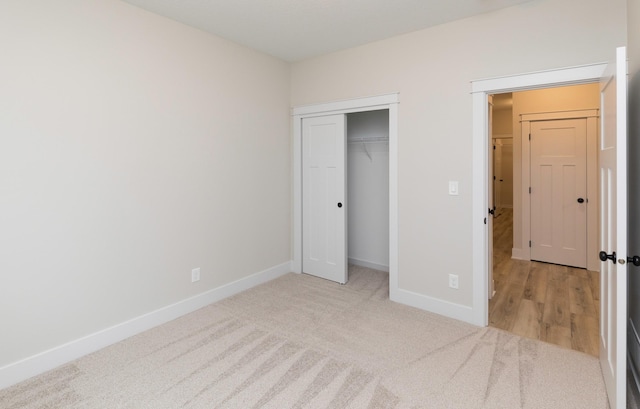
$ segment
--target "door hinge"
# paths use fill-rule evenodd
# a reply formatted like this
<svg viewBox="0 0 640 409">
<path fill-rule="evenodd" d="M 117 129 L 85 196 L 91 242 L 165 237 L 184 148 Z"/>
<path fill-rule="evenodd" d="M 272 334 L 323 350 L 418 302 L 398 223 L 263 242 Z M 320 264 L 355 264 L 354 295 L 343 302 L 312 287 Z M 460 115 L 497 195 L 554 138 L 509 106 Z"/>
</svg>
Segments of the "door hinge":
<svg viewBox="0 0 640 409">
<path fill-rule="evenodd" d="M 496 150 L 496 146 L 494 144 L 493 146 L 493 150 Z"/>
<path fill-rule="evenodd" d="M 485 226 L 487 223 L 487 219 L 485 216 L 484 221 Z"/>
<path fill-rule="evenodd" d="M 531 194 L 532 190 L 530 186 L 528 189 L 529 194 Z"/>
<path fill-rule="evenodd" d="M 532 246 L 532 242 L 533 241 L 529 240 L 529 245 L 530 249 Z"/>
<path fill-rule="evenodd" d="M 529 133 L 528 138 L 530 142 L 531 140 L 531 133 Z"/>
</svg>

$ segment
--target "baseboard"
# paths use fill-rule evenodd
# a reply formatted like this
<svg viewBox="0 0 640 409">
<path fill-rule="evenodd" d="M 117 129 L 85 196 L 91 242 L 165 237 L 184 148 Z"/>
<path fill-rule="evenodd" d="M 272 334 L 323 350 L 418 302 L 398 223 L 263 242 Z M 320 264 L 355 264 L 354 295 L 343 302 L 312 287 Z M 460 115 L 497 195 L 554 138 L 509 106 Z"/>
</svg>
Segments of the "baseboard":
<svg viewBox="0 0 640 409">
<path fill-rule="evenodd" d="M 375 263 L 359 259 L 353 258 L 349 258 L 348 260 L 349 264 L 351 264 L 359 266 L 373 269 L 386 272 L 389 272 L 389 266 Z"/>
<path fill-rule="evenodd" d="M 208 305 L 279 277 L 292 271 L 291 262 L 287 262 L 268 269 L 178 302 L 86 336 L 5 366 L 0 368 L 0 390 L 74 360 L 108 346 L 197 310 Z"/>
<path fill-rule="evenodd" d="M 458 304 L 428 296 L 401 289 L 397 289 L 391 299 L 392 301 L 397 302 L 450 318 L 456 319 L 462 321 L 476 325 L 473 314 L 474 312 L 471 307 Z"/>
<path fill-rule="evenodd" d="M 520 248 L 512 248 L 512 259 L 521 260 L 529 260 L 529 255 L 525 254 L 525 250 Z"/>
</svg>

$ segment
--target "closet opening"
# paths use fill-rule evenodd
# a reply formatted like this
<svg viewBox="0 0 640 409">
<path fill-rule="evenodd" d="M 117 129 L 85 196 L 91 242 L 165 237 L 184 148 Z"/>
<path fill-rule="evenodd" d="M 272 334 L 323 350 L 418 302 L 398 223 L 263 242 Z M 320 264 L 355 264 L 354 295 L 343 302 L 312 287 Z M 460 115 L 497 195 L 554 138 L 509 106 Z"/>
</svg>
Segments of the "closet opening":
<svg viewBox="0 0 640 409">
<path fill-rule="evenodd" d="M 393 301 L 411 304 L 412 300 L 398 288 L 398 116 L 399 94 L 395 93 L 298 107 L 293 107 L 293 250 L 292 271 L 316 276 L 344 284 L 347 280 L 349 260 L 353 269 L 363 270 L 368 269 L 378 270 L 388 282 L 388 297 Z M 350 121 L 351 137 L 347 138 L 347 128 Z M 355 202 L 350 216 L 351 200 Z M 324 270 L 329 270 L 331 275 L 325 274 Z"/>
<path fill-rule="evenodd" d="M 359 112 L 346 114 L 347 132 L 347 202 L 348 258 L 349 270 L 363 268 L 389 272 L 389 109 Z"/>
</svg>

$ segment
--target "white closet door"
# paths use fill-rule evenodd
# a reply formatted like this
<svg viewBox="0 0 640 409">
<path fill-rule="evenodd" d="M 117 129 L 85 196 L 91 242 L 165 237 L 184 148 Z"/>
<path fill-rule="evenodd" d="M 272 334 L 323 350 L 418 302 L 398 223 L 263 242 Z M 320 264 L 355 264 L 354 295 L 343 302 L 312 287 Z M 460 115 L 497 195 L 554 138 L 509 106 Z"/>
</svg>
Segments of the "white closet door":
<svg viewBox="0 0 640 409">
<path fill-rule="evenodd" d="M 346 197 L 346 174 L 345 170 L 346 158 L 346 125 L 345 114 L 302 119 L 303 171 L 303 272 L 312 275 L 345 284 L 348 278 L 347 260 Z"/>
</svg>

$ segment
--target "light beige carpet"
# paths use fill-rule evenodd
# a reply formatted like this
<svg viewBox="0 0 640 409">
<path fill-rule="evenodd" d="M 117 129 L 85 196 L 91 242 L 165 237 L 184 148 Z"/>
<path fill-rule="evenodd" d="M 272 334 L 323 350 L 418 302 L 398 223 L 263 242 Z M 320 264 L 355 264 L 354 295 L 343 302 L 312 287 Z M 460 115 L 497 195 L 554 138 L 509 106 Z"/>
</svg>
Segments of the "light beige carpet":
<svg viewBox="0 0 640 409">
<path fill-rule="evenodd" d="M 349 284 L 343 286 L 306 275 L 290 274 L 92 354 L 60 368 L 0 392 L 0 407 L 4 409 L 31 408 L 438 408 L 580 408 L 607 408 L 606 395 L 597 359 L 588 355 L 517 336 L 492 328 L 480 328 L 391 302 L 388 298 L 388 274 L 352 267 Z"/>
</svg>

